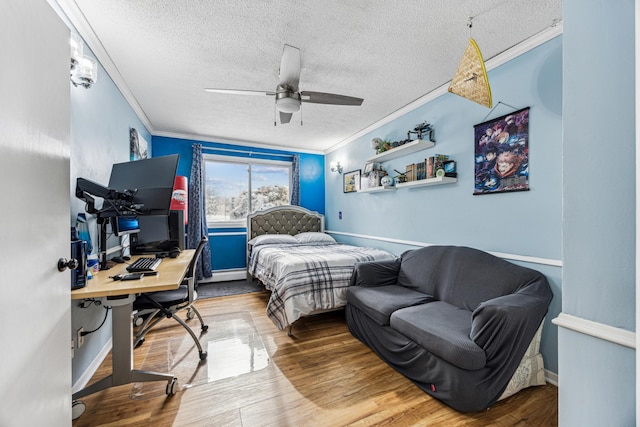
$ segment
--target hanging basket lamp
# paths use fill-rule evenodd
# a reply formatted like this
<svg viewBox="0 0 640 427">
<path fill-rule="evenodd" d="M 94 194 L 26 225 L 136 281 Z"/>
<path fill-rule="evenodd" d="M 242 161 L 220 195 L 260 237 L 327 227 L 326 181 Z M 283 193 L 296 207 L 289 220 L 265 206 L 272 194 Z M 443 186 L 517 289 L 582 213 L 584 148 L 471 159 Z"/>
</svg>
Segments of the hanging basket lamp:
<svg viewBox="0 0 640 427">
<path fill-rule="evenodd" d="M 464 53 L 457 70 L 447 91 L 492 109 L 492 98 L 491 91 L 485 66 L 479 47 L 473 38 L 469 38 L 469 43 Z"/>
</svg>

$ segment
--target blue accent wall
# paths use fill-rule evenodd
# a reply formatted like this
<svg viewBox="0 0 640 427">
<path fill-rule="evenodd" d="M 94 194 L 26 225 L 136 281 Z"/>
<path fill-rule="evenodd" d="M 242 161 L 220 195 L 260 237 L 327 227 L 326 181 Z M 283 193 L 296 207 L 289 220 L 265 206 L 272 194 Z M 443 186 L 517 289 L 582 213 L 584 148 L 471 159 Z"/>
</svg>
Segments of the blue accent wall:
<svg viewBox="0 0 640 427">
<path fill-rule="evenodd" d="M 636 214 L 635 159 L 636 127 L 635 92 L 636 86 L 635 9 L 633 1 L 563 0 L 564 30 L 564 63 L 563 112 L 564 129 L 563 284 L 563 314 L 630 331 L 635 331 L 636 307 L 635 260 Z M 592 426 L 598 425 L 625 426 L 636 425 L 636 350 L 568 329 L 561 329 L 559 335 L 559 365 L 560 369 L 559 406 L 559 425 Z"/>
<path fill-rule="evenodd" d="M 375 137 L 394 141 L 405 139 L 408 131 L 423 121 L 431 123 L 435 129 L 436 147 L 382 163 L 391 176 L 396 176 L 395 170 L 404 171 L 407 164 L 417 163 L 434 154 L 447 154 L 458 163 L 458 182 L 451 184 L 379 193 L 342 193 L 342 175 L 329 172 L 326 177 L 326 225 L 338 240 L 359 245 L 379 247 L 397 254 L 422 244 L 463 245 L 487 251 L 552 260 L 548 263 L 516 262 L 522 265 L 543 272 L 550 281 L 554 296 L 544 327 L 541 351 L 545 359 L 545 369 L 558 373 L 557 346 L 557 327 L 550 322 L 561 310 L 562 292 L 562 182 L 562 37 L 558 36 L 488 72 L 495 107 L 494 111 L 468 100 L 446 92 L 440 96 L 341 148 L 327 154 L 325 162 L 340 161 L 346 171 L 364 168 L 367 159 L 375 155 L 370 142 Z M 474 196 L 474 125 L 514 112 L 514 108 L 530 107 L 529 133 L 530 191 Z"/>
<path fill-rule="evenodd" d="M 249 158 L 249 154 L 223 150 L 250 151 L 255 154 L 259 153 L 263 155 L 274 154 L 282 154 L 289 155 L 298 154 L 300 159 L 300 205 L 310 210 L 325 214 L 325 196 L 324 155 L 304 153 L 282 150 L 267 149 L 233 144 L 201 141 L 160 136 L 153 136 L 152 141 L 152 152 L 154 157 L 178 153 L 180 157 L 177 174 L 189 178 L 191 173 L 192 157 L 192 144 L 197 143 L 202 144 L 204 153 Z M 236 229 L 209 228 L 209 234 L 212 257 L 212 270 L 217 271 L 235 269 L 241 269 L 246 267 L 246 228 Z M 282 156 L 273 156 L 273 160 L 283 160 Z"/>
</svg>

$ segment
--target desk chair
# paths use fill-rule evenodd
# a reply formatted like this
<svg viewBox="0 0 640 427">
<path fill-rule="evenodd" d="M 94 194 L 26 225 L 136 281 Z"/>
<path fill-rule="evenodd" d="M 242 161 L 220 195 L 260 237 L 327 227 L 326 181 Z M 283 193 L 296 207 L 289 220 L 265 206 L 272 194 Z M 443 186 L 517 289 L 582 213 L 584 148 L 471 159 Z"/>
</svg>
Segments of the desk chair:
<svg viewBox="0 0 640 427">
<path fill-rule="evenodd" d="M 208 331 L 208 325 L 205 325 L 201 315 L 193 304 L 197 298 L 197 280 L 196 265 L 204 246 L 208 242 L 207 237 L 203 237 L 195 251 L 193 258 L 188 268 L 185 280 L 178 289 L 140 294 L 133 303 L 133 310 L 151 312 L 142 325 L 134 340 L 134 347 L 143 343 L 146 335 L 163 317 L 172 318 L 185 328 L 193 339 L 199 351 L 200 360 L 204 361 L 207 357 L 207 352 L 203 350 L 198 338 L 186 322 L 177 315 L 179 311 L 187 309 L 187 319 L 192 319 L 195 313 L 199 319 L 202 333 Z"/>
</svg>

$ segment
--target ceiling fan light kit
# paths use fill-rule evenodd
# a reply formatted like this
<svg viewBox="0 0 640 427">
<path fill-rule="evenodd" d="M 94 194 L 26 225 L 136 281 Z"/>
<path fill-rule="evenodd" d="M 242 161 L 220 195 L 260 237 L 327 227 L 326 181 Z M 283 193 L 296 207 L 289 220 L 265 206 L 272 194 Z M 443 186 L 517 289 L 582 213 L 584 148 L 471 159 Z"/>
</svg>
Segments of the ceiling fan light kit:
<svg viewBox="0 0 640 427">
<path fill-rule="evenodd" d="M 301 99 L 300 94 L 295 92 L 280 92 L 276 94 L 276 106 L 278 111 L 286 113 L 293 113 L 299 111 L 300 107 Z"/>
<path fill-rule="evenodd" d="M 364 99 L 341 95 L 321 92 L 299 91 L 299 83 L 301 66 L 300 63 L 300 51 L 298 48 L 285 44 L 281 60 L 279 76 L 279 82 L 275 92 L 265 91 L 225 89 L 205 88 L 206 92 L 240 95 L 260 95 L 275 96 L 275 106 L 277 111 L 279 111 L 280 123 L 285 124 L 290 122 L 292 114 L 299 111 L 301 106 L 301 102 L 320 104 L 351 106 L 360 106 Z"/>
</svg>

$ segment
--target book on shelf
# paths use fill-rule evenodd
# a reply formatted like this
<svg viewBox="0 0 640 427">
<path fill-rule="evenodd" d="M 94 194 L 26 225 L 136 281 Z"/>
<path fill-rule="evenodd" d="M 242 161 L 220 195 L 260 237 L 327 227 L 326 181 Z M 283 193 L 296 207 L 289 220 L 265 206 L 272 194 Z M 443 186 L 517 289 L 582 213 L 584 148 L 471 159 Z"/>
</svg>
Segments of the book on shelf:
<svg viewBox="0 0 640 427">
<path fill-rule="evenodd" d="M 435 157 L 430 157 L 426 159 L 426 178 L 431 178 L 435 177 Z"/>
<path fill-rule="evenodd" d="M 416 164 L 416 180 L 422 180 L 426 178 L 426 165 L 424 161 Z"/>
<path fill-rule="evenodd" d="M 416 166 L 415 164 L 411 164 L 406 166 L 406 180 L 409 181 L 414 181 L 415 179 L 416 174 L 415 172 Z"/>
<path fill-rule="evenodd" d="M 444 162 L 448 161 L 449 157 L 448 155 L 437 154 L 435 157 L 435 166 L 434 166 L 436 171 L 439 169 L 444 169 Z"/>
<path fill-rule="evenodd" d="M 438 171 L 442 169 L 444 173 L 444 164 L 448 161 L 449 157 L 448 155 L 437 154 L 433 156 L 426 159 L 427 163 L 427 170 L 426 172 L 427 178 L 433 178 L 438 176 Z"/>
</svg>

